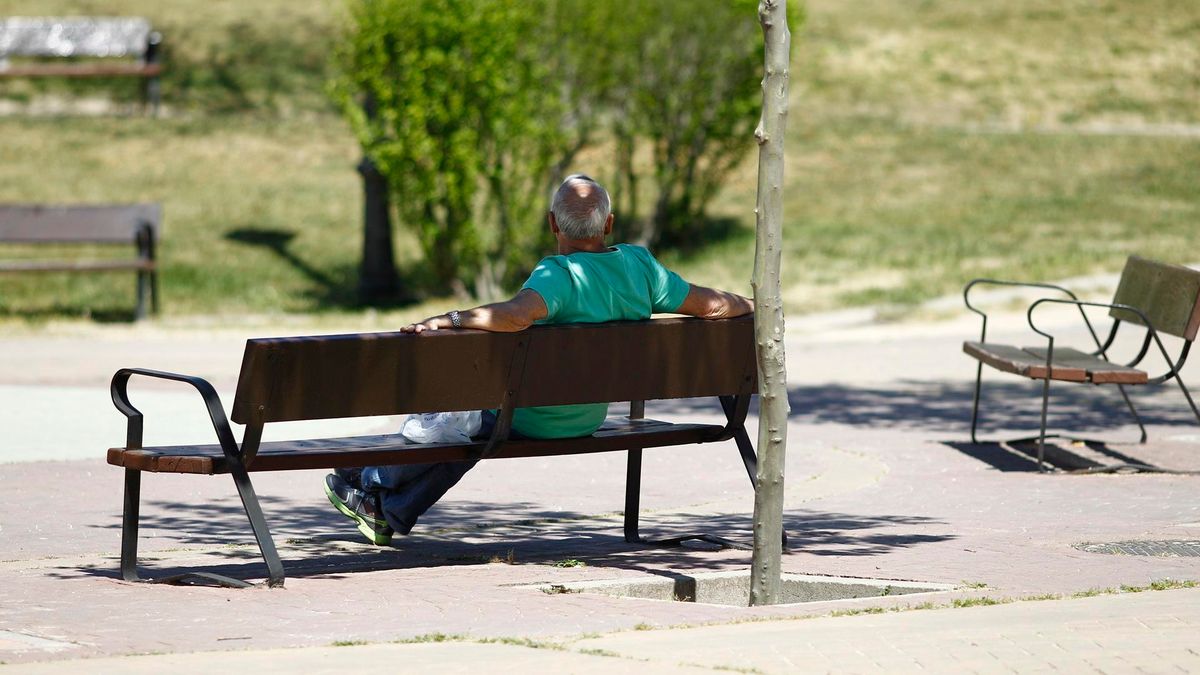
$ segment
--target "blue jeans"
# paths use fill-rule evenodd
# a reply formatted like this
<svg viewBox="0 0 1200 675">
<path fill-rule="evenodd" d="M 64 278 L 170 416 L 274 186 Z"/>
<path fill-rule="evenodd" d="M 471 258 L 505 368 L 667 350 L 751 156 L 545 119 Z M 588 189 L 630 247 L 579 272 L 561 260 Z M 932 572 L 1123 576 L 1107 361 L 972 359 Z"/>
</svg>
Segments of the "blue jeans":
<svg viewBox="0 0 1200 675">
<path fill-rule="evenodd" d="M 471 469 L 475 466 L 477 460 L 470 461 L 363 467 L 361 481 L 364 490 L 379 492 L 381 499 L 381 504 L 385 519 L 397 533 L 408 534 L 421 516 L 430 508 Z M 481 427 L 475 438 L 489 438 L 496 421 L 496 414 L 486 409 L 482 412 Z M 520 438 L 519 434 L 512 432 L 510 438 Z"/>
</svg>

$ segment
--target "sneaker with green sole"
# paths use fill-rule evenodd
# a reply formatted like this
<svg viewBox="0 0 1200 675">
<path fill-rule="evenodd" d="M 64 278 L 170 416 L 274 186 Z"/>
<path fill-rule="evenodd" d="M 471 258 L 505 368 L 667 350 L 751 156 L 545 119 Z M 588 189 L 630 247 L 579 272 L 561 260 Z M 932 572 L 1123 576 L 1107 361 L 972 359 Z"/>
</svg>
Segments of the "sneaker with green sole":
<svg viewBox="0 0 1200 675">
<path fill-rule="evenodd" d="M 377 493 L 369 493 L 355 488 L 337 474 L 328 474 L 325 480 L 325 493 L 337 510 L 357 523 L 358 529 L 372 543 L 379 546 L 385 546 L 390 544 L 394 531 L 383 518 Z"/>
</svg>

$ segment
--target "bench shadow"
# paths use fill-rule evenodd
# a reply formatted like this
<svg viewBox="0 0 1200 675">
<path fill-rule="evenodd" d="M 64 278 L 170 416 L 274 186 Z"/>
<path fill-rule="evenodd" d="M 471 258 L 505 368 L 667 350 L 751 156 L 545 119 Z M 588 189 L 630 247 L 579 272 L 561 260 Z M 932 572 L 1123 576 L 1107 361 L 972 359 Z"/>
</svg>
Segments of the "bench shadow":
<svg viewBox="0 0 1200 675">
<path fill-rule="evenodd" d="M 1044 461 L 1049 470 L 1083 473 L 1122 472 L 1137 472 L 1196 473 L 1188 470 L 1182 471 L 1159 465 L 1153 461 L 1113 447 L 1108 443 L 1092 440 L 1075 440 L 1060 437 L 1047 439 L 1044 451 Z M 1009 472 L 1038 472 L 1037 455 L 1037 439 L 1014 442 L 990 442 L 948 441 L 941 444 L 987 464 L 1000 471 Z"/>
<path fill-rule="evenodd" d="M 861 427 L 957 433 L 965 436 L 969 433 L 974 383 L 921 380 L 903 380 L 886 387 L 856 387 L 832 384 L 794 387 L 788 389 L 791 421 L 806 424 L 830 423 Z M 1082 432 L 1119 429 L 1134 422 L 1115 387 L 1063 385 L 1051 388 L 1050 423 Z M 981 407 L 980 432 L 1027 428 L 1036 434 L 1040 415 L 1041 387 L 1039 382 L 1015 380 L 1006 382 L 985 382 Z M 1196 421 L 1178 390 L 1163 386 L 1149 390 L 1129 388 L 1130 395 L 1147 425 L 1196 425 Z M 674 414 L 719 413 L 720 409 L 712 397 L 651 402 L 646 413 Z M 758 415 L 758 406 L 756 398 L 751 407 L 751 414 Z"/>
<path fill-rule="evenodd" d="M 906 380 L 884 387 L 855 387 L 843 385 L 816 385 L 789 388 L 790 421 L 807 425 L 836 424 L 855 427 L 930 433 L 933 441 L 988 464 L 1000 471 L 1037 472 L 1036 442 L 1006 443 L 990 439 L 1036 435 L 1040 418 L 1041 382 L 1014 379 L 984 383 L 979 430 L 980 444 L 969 441 L 974 382 Z M 1137 444 L 1135 424 L 1116 387 L 1065 385 L 1052 386 L 1049 413 L 1049 431 L 1084 440 L 1081 446 L 1062 440 L 1047 445 L 1046 460 L 1052 467 L 1068 471 L 1099 471 L 1121 466 L 1140 466 L 1150 470 L 1164 470 L 1154 462 L 1122 446 Z M 1178 390 L 1165 385 L 1149 389 L 1127 388 L 1146 426 L 1197 428 L 1195 420 Z M 712 398 L 653 402 L 647 406 L 647 416 L 719 414 L 719 407 Z M 751 406 L 751 415 L 758 415 L 757 399 Z"/>
<path fill-rule="evenodd" d="M 349 521 L 325 505 L 299 504 L 289 499 L 264 499 L 264 509 L 289 577 L 335 577 L 358 572 L 501 563 L 523 565 L 548 565 L 571 558 L 587 565 L 659 573 L 668 570 L 716 571 L 749 564 L 749 551 L 733 551 L 716 557 L 710 553 L 720 547 L 703 542 L 689 542 L 675 548 L 625 542 L 620 518 L 600 518 L 588 513 L 545 509 L 529 502 L 451 503 L 435 507 L 409 537 L 397 536 L 390 547 L 368 546 Z M 169 531 L 172 545 L 158 550 L 147 549 L 144 537 L 139 567 L 144 577 L 155 578 L 203 570 L 239 579 L 263 579 L 267 572 L 240 505 L 216 503 L 200 505 L 170 501 L 149 502 L 142 518 L 142 536 Z M 784 523 L 789 535 L 789 552 L 828 556 L 881 556 L 895 550 L 955 539 L 954 533 L 928 531 L 946 525 L 943 521 L 918 515 L 860 515 L 796 509 L 785 512 Z M 748 514 L 699 515 L 658 513 L 643 514 L 641 535 L 648 540 L 694 534 L 712 534 L 748 547 L 752 542 L 752 517 Z M 117 551 L 105 563 L 63 566 L 47 573 L 58 578 L 93 577 L 119 579 Z M 97 528 L 120 529 L 118 518 Z M 189 547 L 209 547 L 193 552 L 179 551 Z"/>
</svg>

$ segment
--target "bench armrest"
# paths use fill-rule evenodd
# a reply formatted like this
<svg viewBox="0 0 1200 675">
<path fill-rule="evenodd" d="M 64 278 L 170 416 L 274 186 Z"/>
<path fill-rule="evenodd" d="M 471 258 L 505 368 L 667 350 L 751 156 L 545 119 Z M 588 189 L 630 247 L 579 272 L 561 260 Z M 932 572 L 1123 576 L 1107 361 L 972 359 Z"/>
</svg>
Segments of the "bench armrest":
<svg viewBox="0 0 1200 675">
<path fill-rule="evenodd" d="M 1048 283 L 1032 282 L 1024 282 L 986 278 L 976 278 L 967 283 L 963 290 L 963 299 L 967 309 L 981 316 L 982 320 L 980 343 L 986 342 L 987 322 L 988 318 L 985 312 L 970 303 L 970 296 L 971 289 L 978 285 L 983 284 L 1015 287 L 1042 288 L 1062 292 L 1074 300 L 1078 300 L 1077 296 L 1072 292 L 1064 287 Z"/>
<path fill-rule="evenodd" d="M 1131 305 L 1120 303 L 1109 303 L 1051 298 L 1043 298 L 1034 302 L 1027 311 L 1027 319 L 1030 329 L 1048 339 L 1047 364 L 1051 362 L 1054 340 L 1053 335 L 1037 327 L 1033 317 L 1035 310 L 1041 305 L 1046 303 L 1072 305 L 1077 306 L 1082 314 L 1085 307 L 1093 307 L 1124 310 L 1138 315 L 1147 330 L 1147 336 L 1138 355 L 1126 366 L 1135 367 L 1144 358 L 1152 341 L 1156 344 L 1164 360 L 1170 366 L 1167 373 L 1151 380 L 1156 383 L 1168 380 L 1177 375 L 1188 353 L 1186 346 L 1178 361 L 1172 360 L 1168 354 L 1151 320 L 1141 309 Z M 1103 345 L 1098 355 L 1107 360 L 1107 356 L 1104 352 L 1108 345 Z M 1088 323 L 1089 331 L 1092 326 Z M 1097 338 L 1093 330 L 1092 335 Z"/>
<path fill-rule="evenodd" d="M 128 418 L 127 426 L 126 449 L 138 449 L 142 447 L 143 435 L 143 414 L 130 403 L 127 390 L 128 382 L 131 376 L 135 375 L 181 382 L 189 384 L 199 392 L 206 406 L 220 445 L 228 458 L 240 460 L 240 454 L 226 415 L 220 400 L 213 386 L 203 378 L 169 372 L 138 368 L 122 368 L 115 373 L 111 382 L 110 389 L 112 400 L 116 408 Z"/>
</svg>

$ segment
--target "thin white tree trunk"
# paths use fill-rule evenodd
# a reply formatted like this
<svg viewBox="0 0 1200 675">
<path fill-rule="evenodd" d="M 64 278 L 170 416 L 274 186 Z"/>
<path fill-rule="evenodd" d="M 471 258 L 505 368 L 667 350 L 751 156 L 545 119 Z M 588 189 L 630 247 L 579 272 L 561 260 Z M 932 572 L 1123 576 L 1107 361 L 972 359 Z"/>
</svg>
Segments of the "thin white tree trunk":
<svg viewBox="0 0 1200 675">
<path fill-rule="evenodd" d="M 784 142 L 788 104 L 790 36 L 786 20 L 786 0 L 759 0 L 758 14 L 765 41 L 765 67 L 762 114 L 755 136 L 760 148 L 756 213 L 756 249 L 752 283 L 755 303 L 755 323 L 760 399 L 757 472 L 754 513 L 754 537 L 750 594 L 750 605 L 773 604 L 779 602 L 781 585 L 781 542 L 787 426 L 789 407 L 786 385 L 783 312 L 780 277 L 782 238 L 782 213 L 784 166 Z"/>
</svg>

